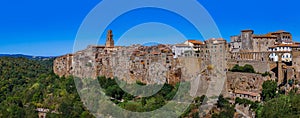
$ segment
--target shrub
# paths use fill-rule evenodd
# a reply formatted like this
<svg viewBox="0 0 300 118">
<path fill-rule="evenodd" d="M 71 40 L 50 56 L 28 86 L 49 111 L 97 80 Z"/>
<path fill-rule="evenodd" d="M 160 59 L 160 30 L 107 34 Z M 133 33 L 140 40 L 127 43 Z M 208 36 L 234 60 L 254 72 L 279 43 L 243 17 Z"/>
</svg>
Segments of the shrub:
<svg viewBox="0 0 300 118">
<path fill-rule="evenodd" d="M 233 72 L 244 72 L 251 73 L 255 73 L 255 71 L 252 65 L 247 64 L 244 66 L 235 65 L 231 70 Z"/>
</svg>

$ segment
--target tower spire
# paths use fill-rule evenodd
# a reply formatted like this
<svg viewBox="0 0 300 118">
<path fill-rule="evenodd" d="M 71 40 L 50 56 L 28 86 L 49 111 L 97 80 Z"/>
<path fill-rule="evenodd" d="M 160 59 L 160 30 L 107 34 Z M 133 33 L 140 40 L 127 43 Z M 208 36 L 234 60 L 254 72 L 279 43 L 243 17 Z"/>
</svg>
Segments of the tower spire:
<svg viewBox="0 0 300 118">
<path fill-rule="evenodd" d="M 109 30 L 107 33 L 107 37 L 105 46 L 108 47 L 114 47 L 113 33 L 112 30 Z"/>
</svg>

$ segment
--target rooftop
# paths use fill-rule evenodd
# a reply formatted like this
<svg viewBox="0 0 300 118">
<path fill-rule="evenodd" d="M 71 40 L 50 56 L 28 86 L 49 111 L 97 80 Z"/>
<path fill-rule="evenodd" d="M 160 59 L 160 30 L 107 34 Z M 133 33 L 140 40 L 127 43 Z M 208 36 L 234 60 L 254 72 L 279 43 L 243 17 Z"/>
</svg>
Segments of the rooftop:
<svg viewBox="0 0 300 118">
<path fill-rule="evenodd" d="M 254 30 L 248 29 L 244 30 L 240 31 L 242 32 L 254 32 Z"/>
<path fill-rule="evenodd" d="M 282 47 L 300 47 L 300 44 L 296 43 L 291 43 L 293 44 L 280 44 L 273 46 L 269 47 L 271 48 Z"/>
<path fill-rule="evenodd" d="M 204 43 L 200 41 L 196 40 L 188 40 L 188 42 L 198 45 L 203 45 Z"/>
<path fill-rule="evenodd" d="M 234 90 L 236 91 L 233 93 L 239 94 L 248 95 L 256 97 L 256 96 L 260 96 L 260 94 L 258 93 L 250 92 L 238 90 Z"/>
</svg>

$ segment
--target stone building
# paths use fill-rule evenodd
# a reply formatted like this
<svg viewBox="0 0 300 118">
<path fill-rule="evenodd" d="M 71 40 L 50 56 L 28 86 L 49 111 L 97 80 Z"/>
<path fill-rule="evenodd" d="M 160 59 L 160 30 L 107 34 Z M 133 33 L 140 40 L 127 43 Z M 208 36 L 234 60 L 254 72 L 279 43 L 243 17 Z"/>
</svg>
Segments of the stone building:
<svg viewBox="0 0 300 118">
<path fill-rule="evenodd" d="M 37 108 L 36 110 L 38 113 L 38 118 L 46 118 L 48 112 L 49 114 L 50 110 L 48 109 L 41 108 Z"/>
<path fill-rule="evenodd" d="M 268 51 L 268 47 L 270 47 L 279 44 L 292 43 L 292 37 L 291 33 L 284 31 L 271 32 L 263 35 L 254 34 L 254 30 L 242 30 L 240 35 L 231 37 L 230 48 L 232 52 L 263 52 Z"/>
<path fill-rule="evenodd" d="M 228 51 L 228 47 L 227 42 L 225 39 L 219 38 L 211 38 L 213 39 L 206 40 L 204 45 L 201 45 L 200 57 L 202 57 L 203 61 L 209 63 L 214 64 L 215 67 L 219 69 L 219 71 L 226 71 L 227 66 L 225 65 L 227 64 L 226 59 Z"/>
<path fill-rule="evenodd" d="M 261 101 L 261 97 L 260 93 L 249 92 L 245 91 L 236 90 L 235 92 L 234 90 L 233 97 L 237 97 L 247 99 L 252 101 L 256 101 L 260 102 Z"/>
<path fill-rule="evenodd" d="M 254 30 L 243 30 L 241 35 L 231 37 L 230 49 L 229 54 L 228 62 L 227 67 L 232 68 L 236 64 L 242 66 L 246 64 L 252 65 L 257 72 L 261 73 L 268 72 L 273 73 L 274 77 L 277 81 L 280 86 L 285 83 L 290 79 L 297 78 L 299 70 L 295 65 L 298 61 L 297 53 L 296 49 L 300 47 L 299 43 L 295 43 L 293 42 L 291 33 L 284 31 L 271 32 L 266 34 L 260 35 L 254 34 Z M 248 46 L 249 42 L 250 42 L 252 46 Z"/>
<path fill-rule="evenodd" d="M 293 58 L 292 57 L 292 49 L 300 46 L 300 45 L 296 44 L 288 43 L 290 44 L 281 44 L 273 46 L 270 46 L 268 51 L 273 52 L 275 52 L 270 55 L 271 60 L 277 62 L 279 61 L 279 55 L 275 53 L 278 52 L 286 52 L 282 54 L 281 59 L 284 62 L 292 62 Z"/>
<path fill-rule="evenodd" d="M 284 44 L 289 43 L 293 43 L 293 41 L 292 34 L 288 32 L 282 30 L 275 32 L 271 32 L 270 34 L 277 37 L 276 43 L 277 41 L 279 44 L 283 43 Z"/>
<path fill-rule="evenodd" d="M 232 51 L 236 52 L 243 51 L 241 50 L 245 51 L 249 51 L 253 50 L 253 38 L 252 36 L 254 32 L 253 30 L 242 30 L 240 35 L 236 36 L 232 36 L 231 39 L 231 47 Z"/>
<path fill-rule="evenodd" d="M 194 51 L 195 51 L 199 52 L 200 50 L 201 45 L 205 44 L 204 43 L 200 41 L 196 40 L 186 40 L 188 41 L 184 42 L 184 44 L 189 46 L 193 47 Z"/>
<path fill-rule="evenodd" d="M 274 46 L 276 43 L 277 37 L 273 35 L 269 34 L 265 34 L 267 35 L 253 35 L 253 50 L 251 51 L 256 52 L 264 52 L 268 51 L 268 47 Z"/>
</svg>

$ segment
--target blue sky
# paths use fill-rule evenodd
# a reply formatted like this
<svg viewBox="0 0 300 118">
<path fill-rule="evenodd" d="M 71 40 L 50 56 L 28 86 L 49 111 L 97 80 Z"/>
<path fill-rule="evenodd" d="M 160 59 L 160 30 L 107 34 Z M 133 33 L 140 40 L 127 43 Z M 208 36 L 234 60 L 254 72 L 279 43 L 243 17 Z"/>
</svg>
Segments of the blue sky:
<svg viewBox="0 0 300 118">
<path fill-rule="evenodd" d="M 0 54 L 23 54 L 47 56 L 54 56 L 61 55 L 72 52 L 72 50 L 77 31 L 85 17 L 101 0 L 0 0 Z M 214 19 L 223 37 L 228 40 L 231 35 L 237 35 L 243 29 L 254 29 L 256 34 L 265 33 L 272 31 L 283 30 L 292 32 L 295 41 L 300 41 L 300 17 L 298 7 L 300 5 L 300 1 L 296 0 L 288 0 L 284 1 L 274 0 L 254 0 L 250 1 L 234 0 L 198 0 L 199 3 L 203 5 Z M 174 27 L 181 29 L 182 33 L 186 35 L 188 39 L 198 39 L 203 40 L 201 36 L 194 32 L 194 28 L 189 26 L 189 23 L 177 16 L 171 13 L 165 13 L 165 11 L 152 9 L 139 10 L 125 14 L 109 26 L 109 29 L 114 29 L 115 38 L 119 39 L 124 34 L 124 29 L 128 28 L 134 24 L 141 23 L 150 19 L 152 21 L 159 21 L 163 23 L 170 24 Z M 137 35 L 136 37 L 132 37 L 135 33 L 142 30 L 131 30 L 131 32 L 124 36 L 143 39 L 148 38 L 165 38 L 174 39 L 180 36 L 177 34 L 171 35 L 176 31 L 171 28 L 166 28 L 165 32 L 159 33 L 150 33 L 152 32 L 161 31 L 152 27 L 147 27 L 142 31 L 148 31 L 143 35 Z M 153 15 L 152 13 L 157 13 L 157 15 Z M 134 16 L 134 20 L 130 19 Z M 103 43 L 103 39 L 99 43 Z"/>
</svg>

